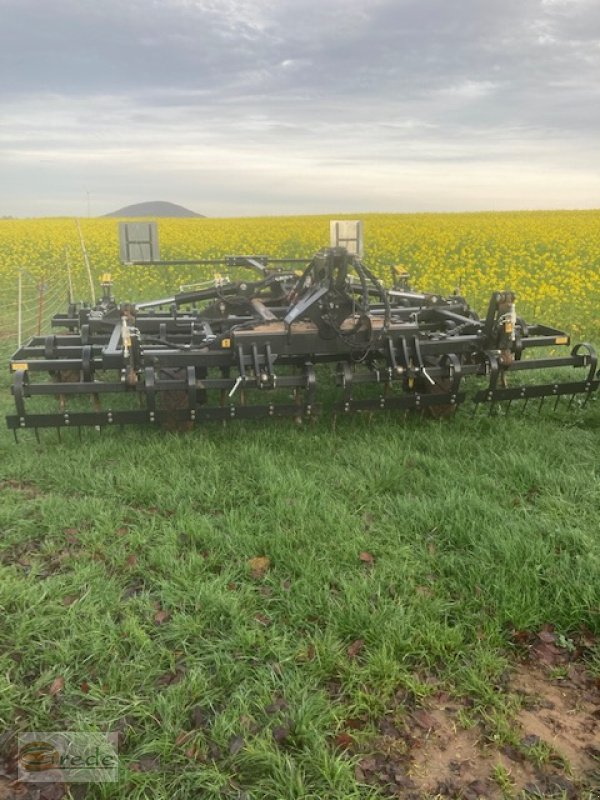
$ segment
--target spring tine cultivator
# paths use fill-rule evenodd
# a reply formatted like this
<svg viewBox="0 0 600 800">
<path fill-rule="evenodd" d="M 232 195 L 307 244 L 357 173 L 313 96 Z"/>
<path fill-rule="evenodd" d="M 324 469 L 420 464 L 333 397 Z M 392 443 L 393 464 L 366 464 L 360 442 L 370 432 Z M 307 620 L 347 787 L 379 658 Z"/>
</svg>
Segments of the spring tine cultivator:
<svg viewBox="0 0 600 800">
<path fill-rule="evenodd" d="M 320 250 L 309 262 L 273 261 L 264 256 L 234 256 L 217 263 L 228 270 L 248 270 L 248 279 L 217 278 L 204 284 L 187 286 L 173 296 L 136 304 L 116 304 L 109 276 L 103 276 L 103 298 L 92 308 L 73 304 L 53 320 L 53 334 L 31 338 L 11 359 L 15 413 L 6 417 L 9 429 L 68 427 L 144 424 L 183 428 L 210 421 L 285 416 L 301 420 L 316 416 L 324 398 L 336 393 L 329 405 L 342 415 L 354 411 L 423 411 L 435 417 L 452 414 L 467 397 L 470 379 L 480 377 L 471 399 L 493 411 L 500 402 L 509 410 L 512 402 L 581 397 L 585 400 L 598 388 L 596 354 L 590 344 L 579 344 L 560 357 L 555 351 L 571 345 L 565 332 L 545 325 L 529 325 L 517 315 L 513 292 L 494 292 L 481 319 L 460 295 L 443 296 L 411 290 L 406 275 L 394 273 L 393 288 L 386 288 L 358 255 L 338 245 Z M 517 380 L 528 373 L 566 367 L 584 371 L 578 380 L 549 380 L 533 383 Z M 537 347 L 547 354 L 531 358 Z"/>
</svg>

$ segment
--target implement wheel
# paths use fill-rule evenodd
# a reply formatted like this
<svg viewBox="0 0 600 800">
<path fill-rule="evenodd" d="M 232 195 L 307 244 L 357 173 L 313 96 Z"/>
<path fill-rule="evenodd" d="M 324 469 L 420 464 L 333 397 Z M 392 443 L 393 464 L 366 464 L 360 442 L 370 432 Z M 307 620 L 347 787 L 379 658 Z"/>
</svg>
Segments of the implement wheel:
<svg viewBox="0 0 600 800">
<path fill-rule="evenodd" d="M 165 411 L 176 411 L 189 409 L 188 396 L 186 391 L 180 391 L 158 392 L 157 404 L 158 408 Z M 194 420 L 181 420 L 174 417 L 162 423 L 163 430 L 182 433 L 191 431 L 194 426 Z M 172 380 L 183 380 L 186 376 L 186 372 L 184 368 L 178 369 L 160 370 L 160 377 Z M 206 390 L 199 390 L 197 393 L 197 400 L 198 404 L 206 404 Z"/>
<path fill-rule="evenodd" d="M 448 378 L 435 378 L 433 385 L 425 377 L 420 377 L 415 383 L 415 388 L 420 394 L 435 395 L 449 394 L 452 389 L 452 381 Z M 452 417 L 455 413 L 457 405 L 447 404 L 428 406 L 425 409 L 425 415 L 435 419 L 439 419 Z"/>
</svg>

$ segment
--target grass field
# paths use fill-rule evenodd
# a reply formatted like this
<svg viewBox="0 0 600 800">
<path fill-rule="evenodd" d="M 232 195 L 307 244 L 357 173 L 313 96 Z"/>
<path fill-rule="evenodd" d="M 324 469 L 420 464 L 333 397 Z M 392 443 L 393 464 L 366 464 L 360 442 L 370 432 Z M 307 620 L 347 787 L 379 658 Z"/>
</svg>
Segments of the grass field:
<svg viewBox="0 0 600 800">
<path fill-rule="evenodd" d="M 120 783 L 71 787 L 72 797 L 183 800 L 189 798 L 295 800 L 395 797 L 520 797 L 527 786 L 530 796 L 594 798 L 600 790 L 600 645 L 600 399 L 581 409 L 504 417 L 460 413 L 450 422 L 388 416 L 323 419 L 298 428 L 284 422 L 214 425 L 183 435 L 144 430 L 68 433 L 59 446 L 52 431 L 44 433 L 40 446 L 30 434 L 16 446 L 6 430 L 0 433 L 0 726 L 7 775 L 14 751 L 15 730 L 111 730 L 120 732 Z M 535 728 L 549 713 L 526 679 L 541 693 L 559 688 L 563 697 L 577 696 L 577 707 L 552 740 Z M 596 296 L 576 322 L 599 345 Z M 0 772 L 0 798 L 23 797 Z M 2 377 L 1 412 L 10 410 L 9 375 Z M 565 293 L 557 316 L 568 316 L 574 297 Z M 430 247 L 441 254 L 457 245 L 442 238 Z M 582 220 L 567 214 L 563 230 L 576 231 Z M 459 222 L 477 232 L 479 214 Z M 449 231 L 448 217 L 439 217 L 438 230 Z"/>
</svg>

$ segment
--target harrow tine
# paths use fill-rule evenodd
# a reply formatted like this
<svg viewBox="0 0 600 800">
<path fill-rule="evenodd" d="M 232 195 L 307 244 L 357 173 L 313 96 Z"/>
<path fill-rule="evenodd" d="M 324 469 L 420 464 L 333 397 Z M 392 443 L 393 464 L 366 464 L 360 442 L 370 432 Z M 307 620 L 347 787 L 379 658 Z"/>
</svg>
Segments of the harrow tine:
<svg viewBox="0 0 600 800">
<path fill-rule="evenodd" d="M 570 410 L 575 399 L 575 395 L 574 393 L 571 397 L 571 398 L 568 405 L 568 410 Z"/>
<path fill-rule="evenodd" d="M 507 404 L 506 412 L 505 416 L 508 416 L 510 412 L 512 404 L 512 399 L 508 401 L 508 406 Z"/>
<path fill-rule="evenodd" d="M 585 408 L 589 400 L 591 391 L 592 390 L 588 389 L 585 394 L 585 397 L 581 407 L 584 408 Z"/>
<path fill-rule="evenodd" d="M 553 410 L 554 411 L 556 411 L 558 407 L 560 400 L 560 395 L 557 395 Z"/>
<path fill-rule="evenodd" d="M 62 443 L 62 438 L 61 434 L 60 429 L 59 427 L 56 428 L 57 434 L 57 436 L 59 443 Z"/>
<path fill-rule="evenodd" d="M 34 431 L 36 438 L 38 444 L 42 443 L 41 442 L 39 431 L 40 430 L 36 427 L 35 426 Z"/>
<path fill-rule="evenodd" d="M 544 404 L 545 400 L 545 395 L 543 395 L 540 400 L 540 402 L 538 408 L 538 414 L 540 413 Z"/>
<path fill-rule="evenodd" d="M 529 397 L 526 397 L 523 406 L 522 410 L 521 415 L 524 416 L 526 411 L 529 400 Z"/>
<path fill-rule="evenodd" d="M 18 445 L 18 436 L 17 429 L 15 428 L 13 428 L 13 433 L 16 445 L 17 443 Z"/>
</svg>

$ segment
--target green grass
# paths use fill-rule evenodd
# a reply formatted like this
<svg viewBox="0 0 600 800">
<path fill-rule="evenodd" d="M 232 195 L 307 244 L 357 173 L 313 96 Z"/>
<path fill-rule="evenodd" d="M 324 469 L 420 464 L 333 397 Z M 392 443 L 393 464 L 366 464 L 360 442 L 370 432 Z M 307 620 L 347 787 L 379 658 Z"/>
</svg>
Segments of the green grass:
<svg viewBox="0 0 600 800">
<path fill-rule="evenodd" d="M 508 709 L 500 678 L 514 655 L 510 632 L 551 623 L 568 639 L 584 625 L 600 635 L 600 399 L 582 412 L 470 419 L 463 410 L 449 423 L 386 415 L 321 421 L 298 428 L 290 422 L 213 424 L 183 436 L 139 429 L 64 434 L 60 446 L 53 431 L 43 432 L 41 445 L 28 433 L 16 447 L 8 430 L 0 432 L 0 728 L 25 730 L 106 729 L 122 731 L 120 783 L 89 786 L 86 798 L 191 798 L 369 798 L 376 791 L 355 783 L 353 760 L 332 745 L 348 718 L 365 717 L 367 727 L 352 734 L 366 746 L 400 686 L 419 700 L 431 690 L 426 677 L 433 675 L 451 691 L 471 697 L 473 714 L 483 713 L 501 737 Z M 267 555 L 271 566 L 262 579 L 251 577 L 248 559 Z M 1 412 L 9 411 L 8 378 L 3 378 Z M 64 689 L 53 696 L 47 690 L 57 676 L 64 676 Z M 353 659 L 347 650 L 357 639 L 365 643 Z M 155 620 L 158 608 L 170 614 L 160 625 Z M 373 554 L 373 565 L 360 560 L 361 551 Z M 600 673 L 599 655 L 590 665 Z"/>
</svg>

